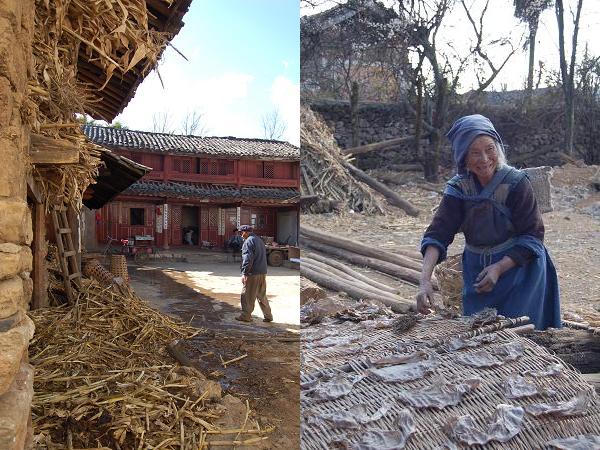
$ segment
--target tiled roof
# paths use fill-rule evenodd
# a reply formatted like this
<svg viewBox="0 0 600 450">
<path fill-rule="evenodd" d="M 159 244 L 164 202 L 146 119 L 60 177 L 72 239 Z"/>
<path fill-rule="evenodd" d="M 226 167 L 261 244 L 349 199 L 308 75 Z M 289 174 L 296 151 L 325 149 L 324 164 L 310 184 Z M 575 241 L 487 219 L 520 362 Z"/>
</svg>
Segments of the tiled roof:
<svg viewBox="0 0 600 450">
<path fill-rule="evenodd" d="M 83 125 L 83 130 L 87 137 L 96 144 L 110 148 L 122 148 L 132 150 L 143 150 L 151 152 L 201 154 L 215 156 L 220 156 L 244 159 L 244 158 L 294 160 L 300 160 L 300 149 L 290 143 L 281 141 L 258 139 L 250 139 L 231 137 L 206 137 L 164 134 L 90 125 Z"/>
<path fill-rule="evenodd" d="M 240 189 L 234 186 L 178 183 L 172 182 L 146 181 L 139 181 L 130 186 L 123 194 L 153 196 L 162 196 L 179 198 L 202 199 L 220 199 L 243 200 L 267 200 L 290 201 L 292 204 L 294 199 L 299 199 L 300 195 L 298 189 L 288 188 L 241 187 Z"/>
</svg>

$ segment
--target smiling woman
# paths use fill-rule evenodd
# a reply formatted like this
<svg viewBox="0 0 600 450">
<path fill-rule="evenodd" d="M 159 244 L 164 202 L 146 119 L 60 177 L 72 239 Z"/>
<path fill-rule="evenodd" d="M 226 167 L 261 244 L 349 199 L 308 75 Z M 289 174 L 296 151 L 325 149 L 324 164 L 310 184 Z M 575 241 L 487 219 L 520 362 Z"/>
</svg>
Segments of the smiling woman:
<svg viewBox="0 0 600 450">
<path fill-rule="evenodd" d="M 501 138 L 490 121 L 482 115 L 471 115 L 458 119 L 447 134 L 452 144 L 453 156 L 459 173 L 447 183 L 442 201 L 422 241 L 421 248 L 424 258 L 419 292 L 417 296 L 417 307 L 422 312 L 427 312 L 433 301 L 432 272 L 435 265 L 446 259 L 446 251 L 459 229 L 464 233 L 466 242 L 463 258 L 463 310 L 467 316 L 488 307 L 496 308 L 500 314 L 510 317 L 528 316 L 537 329 L 552 327 L 560 328 L 561 323 L 557 276 L 551 260 L 543 244 L 544 227 L 531 184 L 524 173 L 506 164 Z"/>
</svg>

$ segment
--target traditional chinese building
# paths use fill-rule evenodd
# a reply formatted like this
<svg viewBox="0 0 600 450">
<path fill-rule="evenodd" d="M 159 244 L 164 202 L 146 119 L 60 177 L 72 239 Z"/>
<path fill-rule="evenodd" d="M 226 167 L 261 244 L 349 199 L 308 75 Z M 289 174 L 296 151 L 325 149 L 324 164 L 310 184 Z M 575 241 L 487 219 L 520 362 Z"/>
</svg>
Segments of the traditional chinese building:
<svg viewBox="0 0 600 450">
<path fill-rule="evenodd" d="M 186 232 L 194 246 L 210 245 L 221 247 L 239 224 L 252 224 L 258 235 L 272 237 L 279 243 L 297 244 L 298 225 L 299 175 L 300 149 L 286 142 L 270 140 L 227 137 L 207 137 L 172 135 L 96 126 L 84 126 L 84 132 L 91 141 L 152 169 L 145 176 L 92 214 L 88 212 L 86 244 L 88 248 L 100 247 L 111 238 L 124 239 L 136 236 L 152 236 L 155 245 L 164 248 L 186 245 Z"/>
</svg>

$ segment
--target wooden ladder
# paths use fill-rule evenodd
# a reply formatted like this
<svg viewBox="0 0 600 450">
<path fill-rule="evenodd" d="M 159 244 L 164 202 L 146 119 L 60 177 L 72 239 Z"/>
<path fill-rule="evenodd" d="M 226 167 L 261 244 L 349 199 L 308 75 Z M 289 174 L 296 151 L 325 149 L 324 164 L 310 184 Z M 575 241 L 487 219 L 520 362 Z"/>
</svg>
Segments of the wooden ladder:
<svg viewBox="0 0 600 450">
<path fill-rule="evenodd" d="M 74 246 L 71 227 L 68 219 L 66 207 L 55 206 L 51 212 L 58 251 L 58 256 L 62 271 L 65 290 L 69 304 L 73 304 L 75 300 L 74 296 L 72 282 L 78 289 L 81 285 L 81 275 L 78 262 L 78 253 Z"/>
</svg>

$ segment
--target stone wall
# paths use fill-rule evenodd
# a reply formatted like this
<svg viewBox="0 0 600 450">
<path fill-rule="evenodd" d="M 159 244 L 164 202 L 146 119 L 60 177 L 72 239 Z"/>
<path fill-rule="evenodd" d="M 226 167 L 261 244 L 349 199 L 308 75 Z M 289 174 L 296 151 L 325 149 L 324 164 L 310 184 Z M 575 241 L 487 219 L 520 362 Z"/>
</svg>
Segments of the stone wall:
<svg viewBox="0 0 600 450">
<path fill-rule="evenodd" d="M 481 105 L 474 107 L 457 106 L 451 109 L 449 123 L 464 114 L 481 113 L 490 118 L 503 138 L 509 162 L 520 167 L 527 167 L 543 165 L 558 165 L 564 162 L 561 157 L 563 134 L 562 112 L 560 104 L 555 101 L 556 97 L 549 92 L 528 115 L 524 115 L 518 106 L 504 104 L 499 106 Z M 399 104 L 366 103 L 359 106 L 359 141 L 362 145 L 414 134 L 413 116 L 406 108 Z M 350 105 L 348 101 L 334 101 L 320 100 L 309 103 L 312 110 L 320 114 L 331 128 L 338 143 L 343 148 L 350 148 L 352 140 Z M 590 164 L 597 164 L 600 157 L 600 153 L 596 148 L 596 138 L 600 138 L 600 115 L 581 114 L 586 120 L 580 120 L 575 133 L 575 157 L 583 159 Z M 356 160 L 359 167 L 366 169 L 380 167 L 392 164 L 406 164 L 418 162 L 419 158 L 412 143 L 405 143 L 386 150 L 357 155 Z M 448 166 L 452 164 L 450 146 L 445 145 L 441 157 L 442 164 Z M 421 148 L 427 145 L 427 141 L 422 141 Z"/>
<path fill-rule="evenodd" d="M 27 315 L 33 286 L 30 274 L 32 267 L 32 256 L 30 246 L 32 239 L 32 218 L 27 202 L 26 172 L 29 166 L 27 151 L 29 144 L 29 129 L 22 121 L 22 106 L 27 90 L 28 77 L 32 72 L 32 45 L 35 7 L 33 0 L 3 0 L 0 4 L 0 156 L 2 163 L 0 174 L 0 448 L 9 450 L 29 448 L 31 444 L 31 429 L 30 410 L 33 393 L 33 368 L 28 362 L 28 346 L 34 332 L 34 325 Z"/>
</svg>

